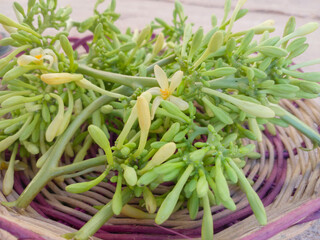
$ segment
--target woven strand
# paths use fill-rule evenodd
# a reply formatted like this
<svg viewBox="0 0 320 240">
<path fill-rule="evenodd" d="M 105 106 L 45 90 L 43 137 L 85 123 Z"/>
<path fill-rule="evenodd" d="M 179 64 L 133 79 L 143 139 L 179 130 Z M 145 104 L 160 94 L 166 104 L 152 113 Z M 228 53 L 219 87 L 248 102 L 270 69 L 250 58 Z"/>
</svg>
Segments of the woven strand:
<svg viewBox="0 0 320 240">
<path fill-rule="evenodd" d="M 261 154 L 261 160 L 248 160 L 244 170 L 246 176 L 254 181 L 253 187 L 257 192 L 266 208 L 268 216 L 269 224 L 259 230 L 260 226 L 252 215 L 252 211 L 244 194 L 235 186 L 231 186 L 231 194 L 237 206 L 237 210 L 233 212 L 220 206 L 211 207 L 214 219 L 215 239 L 240 239 L 244 240 L 255 239 L 259 234 L 259 239 L 265 239 L 296 224 L 303 223 L 320 218 L 319 204 L 320 182 L 320 163 L 319 150 L 315 149 L 307 152 L 300 149 L 302 147 L 312 148 L 312 142 L 290 126 L 286 129 L 277 127 L 277 136 L 272 136 L 266 130 L 262 143 L 256 144 L 258 150 Z M 65 193 L 64 188 L 69 184 L 86 181 L 86 176 L 95 177 L 94 172 L 82 177 L 67 178 L 62 181 L 52 181 L 41 192 L 24 212 L 19 212 L 27 217 L 41 219 L 43 223 L 43 233 L 46 237 L 46 226 L 50 229 L 54 229 L 58 235 L 65 233 L 72 230 L 63 225 L 78 229 L 98 211 L 93 206 L 102 205 L 110 201 L 115 190 L 114 184 L 103 182 L 89 191 L 82 194 Z M 170 239 L 199 237 L 201 232 L 201 219 L 204 212 L 200 210 L 195 220 L 189 219 L 187 210 L 183 209 L 174 213 L 171 218 L 161 226 L 155 225 L 153 219 L 132 219 L 122 215 L 112 218 L 94 235 L 102 239 Z M 318 131 L 320 123 L 318 116 L 320 104 L 317 100 L 299 100 L 294 103 L 284 99 L 281 105 Z M 17 198 L 28 184 L 36 172 L 35 159 L 31 159 L 31 169 L 16 173 L 13 193 L 5 197 L 0 192 L 0 201 L 11 201 Z M 69 38 L 75 49 L 82 46 L 87 52 L 88 47 L 87 42 L 91 40 L 93 36 L 88 36 L 84 38 Z M 161 194 L 167 191 L 170 186 L 161 186 L 154 194 Z M 97 147 L 93 147 L 89 152 L 90 157 L 94 157 Z M 130 204 L 138 208 L 138 199 L 133 199 Z M 70 163 L 70 158 L 65 158 L 61 160 L 66 164 Z M 1 208 L 0 210 L 9 215 L 13 213 Z M 270 234 L 269 229 L 274 229 L 276 225 L 276 229 Z M 310 210 L 310 205 L 318 207 Z M 116 137 L 111 134 L 111 140 Z M 245 143 L 255 143 L 250 140 Z M 21 227 L 25 226 L 22 220 Z M 1 174 L 0 183 L 1 178 L 5 175 Z M 286 226 L 282 222 L 287 222 Z"/>
</svg>

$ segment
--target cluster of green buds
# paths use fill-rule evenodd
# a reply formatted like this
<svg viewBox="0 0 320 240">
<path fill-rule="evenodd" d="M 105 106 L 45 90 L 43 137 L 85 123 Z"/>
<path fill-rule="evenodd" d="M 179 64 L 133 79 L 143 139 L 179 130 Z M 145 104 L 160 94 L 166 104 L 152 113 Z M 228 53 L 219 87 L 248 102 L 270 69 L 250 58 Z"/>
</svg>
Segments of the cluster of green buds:
<svg viewBox="0 0 320 240">
<path fill-rule="evenodd" d="M 293 59 L 307 50 L 306 35 L 316 30 L 318 23 L 309 23 L 296 29 L 294 17 L 289 18 L 282 37 L 269 35 L 274 31 L 273 21 L 269 20 L 242 32 L 232 32 L 235 21 L 245 16 L 248 11 L 242 8 L 246 0 L 239 0 L 230 18 L 231 0 L 226 0 L 224 17 L 219 25 L 216 17 L 212 16 L 212 29 L 207 33 L 187 22 L 181 3 L 176 0 L 172 24 L 158 18 L 140 31 L 128 29 L 123 33 L 115 24 L 120 15 L 115 12 L 116 1 L 112 0 L 106 10 L 100 13 L 97 9 L 102 0 L 96 2 L 93 16 L 80 23 L 68 20 L 71 8 L 56 9 L 57 1 L 29 0 L 27 12 L 16 2 L 14 8 L 18 18 L 18 23 L 0 14 L 0 22 L 10 33 L 10 37 L 0 40 L 0 44 L 16 47 L 10 54 L 0 60 L 0 76 L 6 89 L 0 92 L 0 153 L 9 150 L 11 158 L 1 160 L 1 168 L 7 168 L 3 184 L 3 193 L 8 194 L 12 191 L 14 171 L 29 167 L 16 160 L 36 158 L 39 171 L 20 197 L 15 202 L 3 203 L 8 206 L 26 207 L 48 182 L 55 178 L 60 180 L 94 171 L 97 166 L 104 165 L 106 169 L 98 177 L 90 181 L 68 185 L 66 190 L 73 193 L 81 193 L 89 190 L 107 178 L 116 185 L 114 196 L 92 219 L 77 232 L 64 236 L 69 238 L 88 239 L 110 218 L 121 213 L 130 217 L 155 219 L 156 224 L 162 224 L 176 211 L 186 205 L 191 219 L 197 218 L 199 210 L 203 208 L 202 239 L 213 239 L 213 224 L 211 206 L 220 205 L 235 211 L 236 206 L 230 195 L 229 185 L 234 185 L 244 191 L 259 223 L 265 225 L 267 220 L 263 204 L 242 171 L 247 159 L 258 159 L 260 155 L 253 144 L 244 145 L 244 139 L 262 142 L 265 128 L 272 134 L 276 134 L 275 125 L 285 127 L 292 125 L 312 140 L 317 146 L 320 142 L 319 134 L 281 107 L 278 101 L 286 99 L 316 98 L 320 92 L 320 74 L 316 72 L 300 72 L 298 68 L 319 63 L 319 59 L 293 65 Z M 75 26 L 79 32 L 91 31 L 93 36 L 88 53 L 80 56 L 72 47 L 68 39 L 68 31 Z M 141 198 L 141 207 L 145 207 L 145 212 L 126 204 L 134 197 Z M 169 182 L 173 188 L 161 195 L 155 193 L 154 189 Z M 89 149 L 94 149 L 95 142 L 100 147 L 95 158 L 86 159 Z M 60 30 L 55 36 L 43 35 L 44 30 L 50 26 Z M 63 166 L 59 163 L 62 156 L 71 164 Z M 32 25 L 37 18 L 38 28 Z"/>
</svg>

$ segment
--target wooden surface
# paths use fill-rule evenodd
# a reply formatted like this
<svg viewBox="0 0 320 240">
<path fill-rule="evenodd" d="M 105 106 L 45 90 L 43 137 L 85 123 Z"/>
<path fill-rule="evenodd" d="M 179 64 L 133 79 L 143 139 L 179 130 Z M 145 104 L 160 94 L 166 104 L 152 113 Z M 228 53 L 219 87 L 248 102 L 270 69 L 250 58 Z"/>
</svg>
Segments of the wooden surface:
<svg viewBox="0 0 320 240">
<path fill-rule="evenodd" d="M 244 8 L 249 8 L 249 12 L 245 18 L 237 22 L 234 27 L 235 30 L 241 30 L 251 27 L 269 19 L 275 20 L 276 31 L 272 35 L 281 35 L 287 19 L 291 16 L 295 16 L 297 25 L 300 26 L 308 22 L 313 21 L 320 23 L 320 0 L 248 0 Z M 117 0 L 117 12 L 121 13 L 121 18 L 117 21 L 117 26 L 124 30 L 129 26 L 133 29 L 135 28 L 140 29 L 156 17 L 159 17 L 168 20 L 172 20 L 172 11 L 174 7 L 174 0 Z M 210 18 L 213 13 L 221 20 L 223 15 L 224 0 L 181 0 L 184 6 L 186 15 L 189 16 L 189 22 L 195 23 L 195 27 L 201 26 L 206 30 L 210 30 Z M 94 0 L 59 0 L 59 6 L 71 5 L 73 9 L 72 18 L 77 21 L 83 20 L 90 16 L 93 10 Z M 320 28 L 317 31 L 309 35 L 307 41 L 310 45 L 309 49 L 302 56 L 296 59 L 297 63 L 317 58 L 320 58 Z M 293 239 L 319 239 L 320 221 L 313 225 L 313 228 L 302 235 Z M 0 13 L 4 14 L 15 19 L 11 0 L 0 0 Z M 308 71 L 320 71 L 320 65 L 309 67 L 305 69 Z M 26 6 L 28 0 L 17 0 L 21 5 Z M 105 8 L 109 1 L 101 5 L 101 9 Z M 3 236 L 7 233 L 0 232 L 0 236 Z M 283 234 L 278 239 L 285 238 Z M 233 0 L 233 7 L 237 1 Z"/>
</svg>

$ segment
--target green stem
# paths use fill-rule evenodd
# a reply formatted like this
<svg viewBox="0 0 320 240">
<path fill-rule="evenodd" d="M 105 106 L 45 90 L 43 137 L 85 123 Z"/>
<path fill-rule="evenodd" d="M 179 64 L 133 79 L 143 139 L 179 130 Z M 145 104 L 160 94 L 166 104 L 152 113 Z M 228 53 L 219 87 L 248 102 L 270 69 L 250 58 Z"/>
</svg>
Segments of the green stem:
<svg viewBox="0 0 320 240">
<path fill-rule="evenodd" d="M 171 63 L 175 60 L 176 56 L 173 54 L 167 57 L 160 60 L 147 67 L 146 72 L 147 70 L 147 74 L 149 74 L 153 72 L 154 70 L 154 66 L 156 65 L 160 66 L 160 67 Z"/>
<path fill-rule="evenodd" d="M 284 121 L 292 126 L 296 129 L 298 130 L 306 136 L 311 140 L 319 145 L 320 145 L 320 135 L 313 129 L 307 125 L 299 119 L 287 111 L 283 108 L 277 105 L 273 104 L 271 106 L 273 110 L 275 110 L 276 115 L 278 116 Z"/>
<path fill-rule="evenodd" d="M 316 59 L 300 63 L 301 64 L 296 64 L 289 67 L 289 70 L 294 70 L 304 67 L 317 64 L 320 64 L 320 58 Z"/>
<path fill-rule="evenodd" d="M 77 240 L 86 240 L 100 229 L 101 226 L 111 218 L 114 214 L 112 210 L 112 200 L 109 202 L 90 219 L 78 232 L 72 234 L 68 234 L 63 237 L 65 237 L 69 238 L 70 237 Z M 128 203 L 129 201 L 133 196 L 132 191 L 128 188 L 126 188 L 122 190 L 122 204 L 124 205 Z"/>
<path fill-rule="evenodd" d="M 85 65 L 80 64 L 77 70 L 79 73 L 91 76 L 92 77 L 104 80 L 109 82 L 116 83 L 130 87 L 134 89 L 138 87 L 151 87 L 158 86 L 158 84 L 155 78 L 145 77 L 131 76 L 114 73 L 94 69 L 89 67 Z"/>
<path fill-rule="evenodd" d="M 90 168 L 103 165 L 106 163 L 106 156 L 104 155 L 102 156 L 101 156 L 89 159 L 86 160 L 81 162 L 75 163 L 68 165 L 56 168 L 55 167 L 54 173 L 54 177 L 73 173 L 79 171 L 89 168 Z"/>
<path fill-rule="evenodd" d="M 102 96 L 94 101 L 77 116 L 62 135 L 61 135 L 57 141 L 54 145 L 51 153 L 48 157 L 43 166 L 25 189 L 18 199 L 16 201 L 12 202 L 5 203 L 6 206 L 15 206 L 21 208 L 26 208 L 31 202 L 34 198 L 48 182 L 58 175 L 54 172 L 60 169 L 57 167 L 66 145 L 68 144 L 71 138 L 80 127 L 84 121 L 92 115 L 94 111 L 95 111 L 112 100 L 113 98 L 106 96 Z M 126 94 L 130 89 L 124 86 L 122 86 L 115 90 L 116 92 Z"/>
</svg>

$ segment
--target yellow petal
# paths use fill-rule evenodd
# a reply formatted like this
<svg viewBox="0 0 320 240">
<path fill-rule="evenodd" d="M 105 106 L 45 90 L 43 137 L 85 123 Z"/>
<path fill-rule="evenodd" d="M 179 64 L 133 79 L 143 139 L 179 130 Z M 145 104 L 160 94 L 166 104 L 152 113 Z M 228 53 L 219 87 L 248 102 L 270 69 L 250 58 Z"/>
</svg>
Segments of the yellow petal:
<svg viewBox="0 0 320 240">
<path fill-rule="evenodd" d="M 48 67 L 51 68 L 54 62 L 54 60 L 52 56 L 48 55 L 44 55 L 42 58 L 42 60 L 47 60 L 48 62 Z"/>
<path fill-rule="evenodd" d="M 172 76 L 170 85 L 169 90 L 169 92 L 171 95 L 180 84 L 182 80 L 183 74 L 183 72 L 182 71 L 178 71 Z"/>
<path fill-rule="evenodd" d="M 33 49 L 30 51 L 30 55 L 32 56 L 36 56 L 43 55 L 44 54 L 44 50 L 42 48 L 38 47 L 38 48 Z"/>
<path fill-rule="evenodd" d="M 165 72 L 162 69 L 162 68 L 157 65 L 155 65 L 154 70 L 155 75 L 156 79 L 158 82 L 161 89 L 168 89 L 168 79 Z"/>
<path fill-rule="evenodd" d="M 155 113 L 160 104 L 160 103 L 162 99 L 160 96 L 157 96 L 154 100 L 152 105 L 151 112 L 151 118 L 153 121 Z"/>
<path fill-rule="evenodd" d="M 32 56 L 28 55 L 23 55 L 19 57 L 17 61 L 18 65 L 20 66 L 24 66 L 29 64 L 33 62 L 39 62 L 39 59 L 36 58 Z"/>
<path fill-rule="evenodd" d="M 146 91 L 150 93 L 154 96 L 157 96 L 161 94 L 160 89 L 159 87 L 153 87 L 149 89 Z"/>
<path fill-rule="evenodd" d="M 178 106 L 180 110 L 185 111 L 187 108 L 188 110 L 189 105 L 188 103 L 180 98 L 170 95 L 168 99 L 169 101 L 173 103 L 177 106 Z"/>
<path fill-rule="evenodd" d="M 152 95 L 150 92 L 146 91 L 147 92 L 143 92 L 141 95 L 141 97 L 144 97 L 147 101 L 149 103 L 151 101 Z"/>
<path fill-rule="evenodd" d="M 137 98 L 137 108 L 139 124 L 141 131 L 144 130 L 149 130 L 151 123 L 149 106 L 148 101 L 142 96 L 141 96 Z"/>
<path fill-rule="evenodd" d="M 58 60 L 56 54 L 50 49 L 45 49 L 43 52 L 44 56 L 47 56 L 45 55 L 50 56 L 53 58 L 53 64 L 56 63 L 58 63 Z"/>
</svg>

